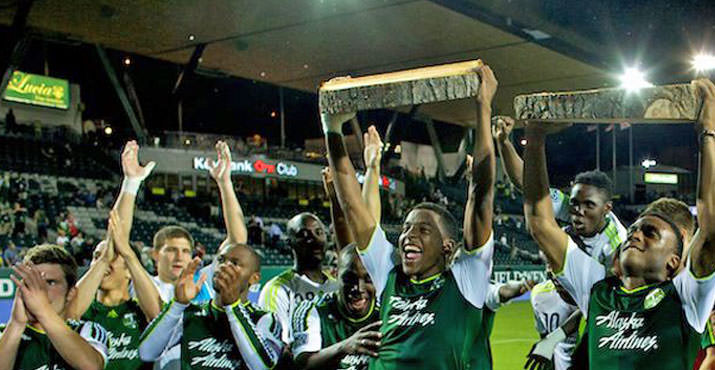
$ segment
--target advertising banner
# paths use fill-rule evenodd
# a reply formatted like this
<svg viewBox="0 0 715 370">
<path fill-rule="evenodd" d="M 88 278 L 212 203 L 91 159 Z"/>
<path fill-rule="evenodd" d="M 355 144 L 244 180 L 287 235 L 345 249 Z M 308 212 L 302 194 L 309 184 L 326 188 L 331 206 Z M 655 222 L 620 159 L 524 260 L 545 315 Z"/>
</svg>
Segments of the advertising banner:
<svg viewBox="0 0 715 370">
<path fill-rule="evenodd" d="M 70 100 L 70 92 L 68 80 L 59 79 L 26 73 L 19 71 L 14 71 L 9 81 L 3 97 L 4 100 L 65 110 L 69 108 Z"/>
</svg>

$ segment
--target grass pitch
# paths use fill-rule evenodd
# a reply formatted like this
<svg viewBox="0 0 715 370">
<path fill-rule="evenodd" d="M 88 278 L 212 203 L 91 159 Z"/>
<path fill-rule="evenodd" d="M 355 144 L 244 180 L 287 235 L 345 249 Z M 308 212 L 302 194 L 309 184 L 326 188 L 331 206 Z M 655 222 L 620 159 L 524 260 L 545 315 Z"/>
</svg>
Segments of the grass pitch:
<svg viewBox="0 0 715 370">
<path fill-rule="evenodd" d="M 532 346 L 539 338 L 535 328 L 533 314 L 530 303 L 527 301 L 522 302 L 514 302 L 499 309 L 496 314 L 494 328 L 491 337 L 491 343 L 494 365 L 494 370 L 506 370 L 523 369 L 526 360 L 526 356 L 529 352 Z"/>
</svg>

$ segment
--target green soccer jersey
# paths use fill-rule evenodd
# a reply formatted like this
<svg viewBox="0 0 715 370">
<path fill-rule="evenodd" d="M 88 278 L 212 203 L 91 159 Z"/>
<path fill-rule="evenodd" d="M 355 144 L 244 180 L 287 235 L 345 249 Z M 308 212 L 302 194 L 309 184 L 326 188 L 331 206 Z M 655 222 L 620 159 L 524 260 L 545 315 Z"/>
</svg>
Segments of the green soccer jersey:
<svg viewBox="0 0 715 370">
<path fill-rule="evenodd" d="M 95 300 L 81 318 L 98 323 L 106 329 L 108 335 L 109 347 L 106 369 L 111 370 L 136 369 L 151 369 L 153 364 L 142 362 L 138 354 L 139 340 L 141 334 L 148 324 L 144 315 L 136 301 L 130 300 L 113 307 L 106 306 Z"/>
<path fill-rule="evenodd" d="M 484 305 L 489 283 L 493 242 L 491 238 L 485 245 L 471 252 L 462 251 L 448 270 L 421 281 L 412 280 L 402 272 L 401 266 L 394 266 L 391 258 L 394 248 L 386 238 L 384 233 L 378 226 L 367 249 L 360 252 L 360 256 L 373 281 L 381 301 L 380 318 L 383 323 L 380 330 L 383 334 L 377 359 L 370 359 L 370 369 L 427 369 L 431 370 L 450 369 L 491 369 L 491 363 L 488 345 L 488 323 L 484 322 Z"/>
<path fill-rule="evenodd" d="M 575 299 L 581 311 L 586 317 L 588 336 L 588 366 L 593 369 L 677 369 L 690 370 L 702 340 L 710 309 L 715 301 L 715 278 L 696 279 L 687 267 L 672 280 L 645 286 L 629 291 L 624 288 L 620 279 L 616 277 L 605 278 L 605 268 L 581 250 L 570 239 L 563 271 L 557 278 Z"/>
<path fill-rule="evenodd" d="M 34 328 L 28 325 L 22 335 L 14 366 L 14 369 L 23 370 L 57 370 L 72 369 L 55 349 L 45 332 Z M 106 365 L 107 359 L 107 348 L 108 342 L 107 333 L 103 327 L 95 322 L 85 321 L 68 320 L 67 325 L 84 339 L 103 357 Z M 8 354 L 0 354 L 0 361 L 6 361 L 5 357 Z M 0 334 L 4 331 L 6 325 L 2 324 L 0 327 Z"/>
<path fill-rule="evenodd" d="M 379 320 L 379 313 L 374 300 L 368 312 L 364 317 L 357 319 L 352 318 L 345 313 L 337 298 L 336 293 L 330 293 L 317 302 L 304 302 L 299 305 L 294 314 L 292 321 L 292 327 L 294 340 L 292 344 L 293 356 L 296 357 L 302 353 L 310 353 L 317 352 L 332 345 L 348 338 L 361 328 Z M 364 370 L 368 368 L 369 356 L 365 355 L 351 355 L 342 358 L 336 369 L 343 370 Z"/>
<path fill-rule="evenodd" d="M 271 368 L 275 365 L 283 346 L 280 340 L 280 324 L 273 314 L 256 309 L 249 303 L 218 307 L 213 302 L 199 305 L 184 305 L 172 300 L 142 334 L 139 351 L 141 358 L 146 361 L 154 361 L 166 350 L 178 344 L 180 348 L 181 367 L 186 370 L 193 369 L 236 369 Z"/>
</svg>

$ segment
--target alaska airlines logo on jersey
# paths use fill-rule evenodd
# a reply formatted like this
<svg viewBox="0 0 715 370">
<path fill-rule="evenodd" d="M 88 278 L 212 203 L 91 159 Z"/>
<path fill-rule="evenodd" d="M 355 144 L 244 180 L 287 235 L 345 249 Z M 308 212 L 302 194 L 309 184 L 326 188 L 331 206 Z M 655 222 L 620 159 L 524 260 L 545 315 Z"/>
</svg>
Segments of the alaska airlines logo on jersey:
<svg viewBox="0 0 715 370">
<path fill-rule="evenodd" d="M 390 304 L 395 313 L 391 313 L 387 324 L 395 324 L 398 326 L 410 326 L 421 325 L 422 327 L 435 324 L 435 313 L 431 312 L 422 312 L 428 305 L 429 301 L 423 297 L 420 297 L 415 300 L 411 300 L 396 296 L 390 296 Z"/>
<path fill-rule="evenodd" d="M 187 346 L 189 350 L 198 350 L 196 351 L 207 353 L 204 357 L 196 354 L 191 355 L 191 366 L 196 366 L 216 368 L 234 369 L 239 367 L 240 363 L 234 359 L 228 358 L 228 352 L 237 351 L 232 342 L 228 340 L 224 340 L 220 342 L 214 338 L 207 338 L 199 341 L 189 341 Z"/>
<path fill-rule="evenodd" d="M 355 370 L 368 368 L 367 367 L 369 361 L 369 357 L 365 355 L 356 355 L 350 354 L 352 355 L 347 355 L 340 361 L 340 365 L 339 370 Z"/>
<path fill-rule="evenodd" d="M 646 352 L 652 349 L 658 349 L 658 336 L 639 336 L 638 330 L 644 326 L 644 318 L 640 317 L 635 313 L 620 315 L 618 311 L 613 311 L 606 315 L 596 316 L 595 326 L 604 326 L 609 329 L 613 329 L 617 331 L 612 335 L 599 338 L 599 348 L 604 348 L 616 350 L 641 350 Z M 630 335 L 626 334 L 630 331 Z"/>
<path fill-rule="evenodd" d="M 132 343 L 132 337 L 123 333 L 118 337 L 116 338 L 112 332 L 108 332 L 108 338 L 110 345 L 108 351 L 108 360 L 132 360 L 138 358 L 138 348 L 125 348 Z"/>
</svg>

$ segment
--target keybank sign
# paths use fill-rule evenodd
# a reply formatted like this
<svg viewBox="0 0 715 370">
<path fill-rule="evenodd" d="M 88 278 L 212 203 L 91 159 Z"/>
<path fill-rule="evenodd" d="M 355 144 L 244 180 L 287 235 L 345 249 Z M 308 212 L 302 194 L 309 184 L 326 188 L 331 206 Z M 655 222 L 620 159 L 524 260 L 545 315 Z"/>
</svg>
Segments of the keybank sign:
<svg viewBox="0 0 715 370">
<path fill-rule="evenodd" d="M 281 177 L 288 177 L 292 178 L 298 176 L 298 167 L 292 164 L 283 162 L 279 162 L 272 164 L 266 161 L 259 159 L 254 161 L 250 161 L 245 159 L 237 162 L 231 161 L 231 168 L 232 172 L 245 174 L 260 173 L 271 175 L 277 175 Z M 197 170 L 210 170 L 210 165 L 211 161 L 205 157 L 193 157 L 193 168 Z"/>
</svg>

